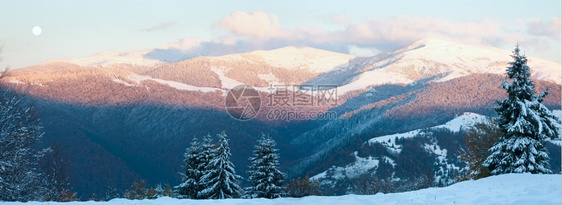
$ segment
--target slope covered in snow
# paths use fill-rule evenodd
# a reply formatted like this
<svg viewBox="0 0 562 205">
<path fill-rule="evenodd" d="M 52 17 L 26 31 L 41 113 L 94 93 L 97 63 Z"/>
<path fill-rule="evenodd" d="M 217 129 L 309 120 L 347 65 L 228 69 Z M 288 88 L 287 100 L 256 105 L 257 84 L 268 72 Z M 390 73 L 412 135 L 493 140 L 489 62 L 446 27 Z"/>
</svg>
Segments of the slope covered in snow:
<svg viewBox="0 0 562 205">
<path fill-rule="evenodd" d="M 303 69 L 317 73 L 323 73 L 338 67 L 347 67 L 348 63 L 355 56 L 308 47 L 299 47 L 289 46 L 271 50 L 259 50 L 247 53 L 231 54 L 222 56 L 210 57 L 218 60 L 264 62 L 272 66 L 293 69 Z M 57 61 L 71 63 L 83 66 L 101 66 L 124 63 L 129 64 L 150 66 L 165 62 L 151 58 L 147 58 L 146 55 L 156 49 L 147 49 L 149 50 L 130 51 L 126 52 L 108 51 L 82 58 L 74 59 L 62 59 Z"/>
<path fill-rule="evenodd" d="M 284 83 L 293 84 L 307 83 L 329 85 L 338 85 L 337 94 L 343 95 L 351 91 L 361 90 L 373 86 L 388 84 L 411 84 L 426 79 L 431 79 L 435 82 L 442 82 L 477 73 L 504 74 L 506 67 L 511 60 L 511 51 L 490 47 L 466 45 L 438 39 L 425 39 L 398 50 L 384 53 L 369 58 L 356 58 L 350 55 L 308 47 L 297 47 L 291 46 L 270 50 L 261 50 L 245 53 L 232 54 L 221 56 L 209 57 L 207 64 L 212 61 L 226 63 L 225 68 L 236 68 L 238 72 L 233 72 L 231 76 L 237 75 L 237 81 L 253 85 L 257 82 L 263 81 L 259 87 L 268 87 L 264 84 L 275 84 Z M 129 64 L 137 66 L 152 66 L 165 63 L 145 56 L 153 50 L 145 50 L 125 52 L 107 51 L 86 58 L 58 60 L 83 66 L 103 66 L 115 64 Z M 561 84 L 561 64 L 535 58 L 528 56 L 528 63 L 533 73 L 534 78 Z M 308 76 L 296 81 L 294 75 Z M 233 86 L 224 81 L 223 88 L 229 88 Z M 244 66 L 235 65 L 241 62 L 245 62 Z M 313 78 L 305 83 L 300 80 Z M 168 72 L 182 73 L 177 71 L 171 70 Z M 285 70 L 294 72 L 287 73 Z"/>
<path fill-rule="evenodd" d="M 386 149 L 386 153 L 397 157 L 404 149 L 404 139 L 409 140 L 414 137 L 421 138 L 425 138 L 434 134 L 437 129 L 445 129 L 457 133 L 477 123 L 486 121 L 486 116 L 474 113 L 467 112 L 443 124 L 431 127 L 427 130 L 423 129 L 419 129 L 406 132 L 376 137 L 370 139 L 364 143 L 366 149 L 362 148 L 356 150 L 353 154 L 354 160 L 344 165 L 333 166 L 311 177 L 311 179 L 319 180 L 321 184 L 326 183 L 327 186 L 334 186 L 334 180 L 339 181 L 344 181 L 347 179 L 358 179 L 358 177 L 370 173 L 377 173 L 381 160 L 396 166 L 395 160 L 383 155 L 367 155 L 359 156 L 358 152 L 375 149 L 375 144 L 380 144 Z M 455 182 L 443 178 L 443 174 L 451 170 L 460 171 L 464 168 L 448 158 L 454 157 L 455 153 L 448 147 L 446 143 L 440 145 L 436 139 L 429 137 L 432 139 L 422 145 L 423 149 L 430 153 L 437 158 L 433 165 L 445 167 L 435 171 L 435 182 L 438 183 L 443 179 L 446 184 Z M 560 145 L 560 139 L 554 139 L 549 142 Z M 560 115 L 560 110 L 553 110 L 554 115 Z M 332 174 L 328 177 L 329 172 Z"/>
<path fill-rule="evenodd" d="M 365 157 L 359 157 L 356 150 L 354 154 L 355 159 L 353 163 L 348 164 L 345 166 L 334 166 L 330 168 L 333 173 L 332 179 L 343 179 L 344 177 L 352 179 L 376 169 L 379 165 L 380 159 L 371 156 Z M 377 143 L 381 144 L 391 153 L 398 154 L 403 150 L 402 145 L 397 144 L 396 139 L 407 138 L 411 138 L 419 135 L 423 130 L 419 129 L 408 132 L 382 136 L 370 139 L 366 143 L 372 144 Z M 447 129 L 454 132 L 458 132 L 462 129 L 473 125 L 476 123 L 484 121 L 486 117 L 482 115 L 467 112 L 453 119 L 442 125 L 432 127 L 431 129 Z M 440 156 L 440 160 L 444 161 L 447 155 L 447 149 L 442 149 L 437 145 L 432 144 L 425 148 L 432 151 L 436 156 Z M 326 170 L 310 178 L 320 180 L 326 177 L 328 170 Z M 393 160 L 385 156 L 386 161 L 394 164 Z"/>
<path fill-rule="evenodd" d="M 431 128 L 443 128 L 448 129 L 454 132 L 460 132 L 461 128 L 465 128 L 473 125 L 479 122 L 483 122 L 486 118 L 485 116 L 474 113 L 467 112 L 453 119 L 442 125 L 435 126 Z M 370 139 L 368 142 L 371 143 L 380 142 L 378 143 L 388 144 L 388 146 L 393 147 L 395 138 L 410 138 L 415 136 L 423 130 L 415 130 L 403 133 L 399 133 L 395 134 L 382 136 Z"/>
<path fill-rule="evenodd" d="M 407 47 L 391 52 L 365 59 L 353 66 L 360 66 L 363 72 L 349 80 L 347 84 L 341 85 L 338 92 L 343 93 L 368 87 L 385 84 L 408 84 L 413 83 L 419 80 L 432 78 L 437 82 L 442 82 L 476 73 L 504 74 L 508 63 L 512 61 L 511 56 L 511 51 L 490 47 L 466 45 L 438 39 L 426 39 L 417 42 Z M 552 82 L 557 84 L 561 84 L 561 75 L 560 64 L 528 56 L 528 64 L 531 68 L 533 78 Z M 357 70 L 351 69 L 349 70 L 354 72 Z M 346 75 L 340 73 L 337 75 Z"/>
<path fill-rule="evenodd" d="M 311 204 L 333 205 L 350 204 L 377 204 L 381 205 L 388 204 L 480 204 L 506 204 L 525 205 L 529 204 L 554 205 L 558 205 L 562 203 L 561 187 L 561 175 L 506 174 L 504 175 L 494 176 L 478 180 L 461 182 L 444 188 L 431 188 L 408 192 L 387 194 L 365 195 L 348 195 L 331 197 L 323 196 L 310 196 L 301 198 L 255 199 L 200 200 L 176 199 L 165 197 L 152 200 L 138 200 L 116 199 L 106 202 L 96 202 L 92 201 L 84 202 L 67 202 L 63 203 L 51 202 L 29 202 L 25 203 L 17 202 L 5 202 L 2 204 L 11 205 L 41 205 L 45 204 L 54 205 L 95 205 L 99 204 L 108 205 L 156 205 L 165 204 L 169 205 L 190 204 L 200 205 L 221 204 L 227 205 L 242 204 L 250 205 L 255 204 L 263 205 L 274 204 L 278 205 Z"/>
<path fill-rule="evenodd" d="M 295 69 L 305 69 L 317 73 L 321 73 L 329 71 L 337 67 L 348 67 L 348 61 L 354 58 L 354 56 L 345 54 L 332 52 L 309 47 L 296 47 L 290 46 L 268 51 L 258 51 L 250 52 L 249 54 L 261 57 L 264 61 L 273 66 Z"/>
<path fill-rule="evenodd" d="M 141 83 L 143 81 L 148 80 L 152 80 L 157 82 L 161 84 L 164 84 L 168 86 L 179 90 L 195 91 L 208 92 L 212 92 L 219 91 L 221 90 L 217 88 L 205 87 L 198 87 L 181 83 L 178 82 L 165 80 L 154 78 L 144 76 L 136 75 L 132 75 L 134 76 L 129 76 L 129 79 L 136 81 L 137 83 Z M 125 83 L 123 84 L 127 85 L 126 82 L 118 81 L 116 79 L 116 82 Z"/>
</svg>

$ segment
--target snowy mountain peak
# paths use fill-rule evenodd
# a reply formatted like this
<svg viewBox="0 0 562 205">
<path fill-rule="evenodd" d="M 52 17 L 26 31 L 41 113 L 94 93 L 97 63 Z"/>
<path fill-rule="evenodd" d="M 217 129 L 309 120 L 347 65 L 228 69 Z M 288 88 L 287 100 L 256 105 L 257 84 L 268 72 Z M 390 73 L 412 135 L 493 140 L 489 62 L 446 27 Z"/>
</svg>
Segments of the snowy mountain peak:
<svg viewBox="0 0 562 205">
<path fill-rule="evenodd" d="M 417 41 L 414 43 L 407 47 L 408 48 L 413 49 L 411 48 L 428 47 L 436 47 L 455 46 L 462 45 L 455 42 L 450 41 L 442 39 L 434 38 L 426 38 L 428 39 L 424 39 Z"/>
<path fill-rule="evenodd" d="M 247 53 L 237 54 L 233 54 L 224 56 L 216 57 L 218 59 L 240 60 L 257 61 L 263 61 L 271 66 L 292 69 L 302 69 L 317 73 L 321 73 L 326 72 L 338 67 L 347 67 L 349 61 L 354 58 L 354 56 L 308 47 L 301 47 L 289 46 L 271 50 L 259 50 Z"/>
<path fill-rule="evenodd" d="M 423 79 L 433 79 L 437 82 L 444 82 L 457 78 L 467 76 L 474 74 L 495 74 L 504 75 L 506 68 L 512 60 L 511 55 L 511 51 L 490 47 L 469 45 L 438 39 L 424 39 L 398 50 L 381 54 L 370 58 L 355 62 L 354 66 L 360 68 L 354 69 L 348 69 L 349 73 L 335 73 L 334 78 L 338 76 L 355 76 L 343 82 L 347 83 L 339 87 L 338 92 L 342 94 L 346 92 L 363 89 L 372 86 L 387 84 L 410 84 Z M 562 74 L 560 70 L 560 64 L 528 56 L 528 65 L 531 67 L 532 77 L 539 80 L 549 81 L 557 84 L 561 84 Z"/>
<path fill-rule="evenodd" d="M 220 63 L 220 68 L 209 68 L 201 67 L 198 71 L 190 70 L 189 72 L 200 74 L 206 73 L 205 77 L 209 78 L 205 82 L 215 82 L 218 75 L 222 84 L 229 81 L 224 76 L 232 78 L 232 82 L 250 84 L 265 87 L 269 84 L 275 84 L 280 82 L 289 83 L 333 84 L 338 86 L 338 95 L 344 95 L 349 92 L 385 84 L 413 84 L 428 79 L 438 83 L 474 74 L 493 74 L 504 75 L 506 67 L 511 60 L 511 51 L 491 47 L 468 45 L 441 39 L 430 38 L 421 40 L 399 50 L 384 53 L 373 57 L 357 58 L 350 55 L 308 47 L 300 47 L 290 46 L 269 50 L 259 50 L 251 52 L 204 58 L 197 60 L 189 59 L 176 63 L 165 63 L 157 59 L 164 59 L 164 57 L 152 58 L 146 57 L 156 49 L 126 52 L 113 51 L 100 53 L 86 58 L 60 60 L 55 62 L 65 62 L 83 66 L 102 66 L 114 64 L 128 64 L 132 65 L 131 71 L 143 73 L 159 65 L 173 67 L 159 73 L 168 76 L 167 80 L 176 80 L 177 72 L 187 72 L 186 65 L 192 63 L 199 65 L 205 64 L 204 61 L 216 61 Z M 528 56 L 528 64 L 531 68 L 533 78 L 560 84 L 562 79 L 560 64 Z M 183 83 L 201 87 L 200 78 L 198 82 L 184 81 Z M 212 83 L 207 83 L 202 87 L 230 87 L 225 85 L 219 86 Z M 208 69 L 217 74 L 213 78 Z M 231 68 L 241 68 L 234 71 L 230 73 Z M 223 70 L 217 73 L 216 69 Z"/>
<path fill-rule="evenodd" d="M 259 50 L 251 52 L 250 53 L 258 55 L 266 56 L 273 55 L 281 55 L 296 56 L 300 56 L 304 55 L 314 57 L 330 55 L 344 56 L 349 58 L 353 58 L 354 57 L 346 54 L 344 54 L 330 51 L 309 47 L 285 46 L 287 47 L 285 47 L 269 50 Z"/>
</svg>

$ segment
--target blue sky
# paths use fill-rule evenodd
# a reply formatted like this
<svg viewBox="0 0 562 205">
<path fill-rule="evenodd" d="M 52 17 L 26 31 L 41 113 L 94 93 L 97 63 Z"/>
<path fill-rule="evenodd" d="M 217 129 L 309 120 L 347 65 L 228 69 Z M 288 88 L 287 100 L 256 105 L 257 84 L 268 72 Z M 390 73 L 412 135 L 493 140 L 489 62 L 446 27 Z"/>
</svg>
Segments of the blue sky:
<svg viewBox="0 0 562 205">
<path fill-rule="evenodd" d="M 382 51 L 395 49 L 425 38 L 443 38 L 470 44 L 483 44 L 511 50 L 515 43 L 519 42 L 528 55 L 561 63 L 561 0 L 531 1 L 484 1 L 480 0 L 464 1 L 441 1 L 437 0 L 415 1 L 330 1 L 117 1 L 8 1 L 0 0 L 0 43 L 3 47 L 1 67 L 18 68 L 38 64 L 49 60 L 86 57 L 104 51 L 132 51 L 159 47 L 164 50 L 171 49 L 184 53 L 189 56 L 208 55 L 220 55 L 235 52 L 243 52 L 259 49 L 271 49 L 290 45 L 309 46 L 356 55 L 372 55 Z M 35 25 L 42 28 L 41 35 L 34 35 L 31 30 Z"/>
</svg>

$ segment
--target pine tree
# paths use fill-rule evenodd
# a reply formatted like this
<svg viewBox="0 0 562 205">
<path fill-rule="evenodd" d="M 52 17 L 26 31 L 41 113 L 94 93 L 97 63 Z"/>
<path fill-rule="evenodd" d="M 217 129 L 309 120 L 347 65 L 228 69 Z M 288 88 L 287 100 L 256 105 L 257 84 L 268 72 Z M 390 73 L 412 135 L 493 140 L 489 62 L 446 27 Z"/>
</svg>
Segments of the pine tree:
<svg viewBox="0 0 562 205">
<path fill-rule="evenodd" d="M 271 199 L 281 197 L 284 195 L 284 188 L 283 186 L 285 178 L 284 174 L 278 170 L 279 162 L 279 156 L 275 147 L 275 141 L 268 137 L 266 138 L 263 134 L 258 143 L 255 147 L 253 157 L 250 158 L 251 164 L 248 171 L 249 183 L 253 186 L 249 188 L 249 193 L 252 198 L 267 198 Z"/>
<path fill-rule="evenodd" d="M 25 201 L 37 199 L 42 199 L 37 195 L 45 191 L 45 180 L 39 172 L 37 168 L 37 161 L 46 150 L 36 150 L 32 146 L 39 141 L 43 135 L 42 129 L 36 116 L 33 107 L 29 106 L 24 103 L 24 98 L 16 95 L 9 91 L 3 90 L 0 85 L 0 201 Z M 0 78 L 4 74 L 0 71 Z"/>
<path fill-rule="evenodd" d="M 203 189 L 199 181 L 203 173 L 199 168 L 202 163 L 202 156 L 201 156 L 203 149 L 199 144 L 197 138 L 193 138 L 192 142 L 190 147 L 186 149 L 184 156 L 184 173 L 182 173 L 182 182 L 179 186 L 174 187 L 179 195 L 183 198 L 197 199 L 197 193 Z"/>
<path fill-rule="evenodd" d="M 204 189 L 205 189 L 208 182 L 202 177 L 208 173 L 209 162 L 215 158 L 215 153 L 216 155 L 215 149 L 216 145 L 211 141 L 213 141 L 211 136 L 212 135 L 208 134 L 203 137 L 203 141 L 201 145 L 201 152 L 199 155 L 199 163 L 198 168 L 197 168 L 201 175 L 198 181 L 198 185 L 199 185 L 196 198 L 199 199 L 205 199 L 204 195 L 200 193 Z"/>
<path fill-rule="evenodd" d="M 206 168 L 206 172 L 201 181 L 204 183 L 206 188 L 199 193 L 199 198 L 214 199 L 239 198 L 241 197 L 242 190 L 237 181 L 242 178 L 235 173 L 234 166 L 230 160 L 231 152 L 228 143 L 227 136 L 224 131 L 218 135 L 219 141 L 218 147 L 214 149 L 214 153 Z"/>
<path fill-rule="evenodd" d="M 499 116 L 498 123 L 502 134 L 497 143 L 490 149 L 491 153 L 482 165 L 491 169 L 491 174 L 514 173 L 521 173 L 525 172 L 534 173 L 552 173 L 549 169 L 549 157 L 544 146 L 545 140 L 549 138 L 552 139 L 560 135 L 558 128 L 555 126 L 556 118 L 541 102 L 548 93 L 548 90 L 535 97 L 534 84 L 530 79 L 530 68 L 526 65 L 527 61 L 526 57 L 519 53 L 519 46 L 517 46 L 513 52 L 514 62 L 510 62 L 510 66 L 507 70 L 508 77 L 514 81 L 511 84 L 507 82 L 502 83 L 502 87 L 507 90 L 508 97 L 504 100 L 499 100 L 495 109 Z"/>
</svg>

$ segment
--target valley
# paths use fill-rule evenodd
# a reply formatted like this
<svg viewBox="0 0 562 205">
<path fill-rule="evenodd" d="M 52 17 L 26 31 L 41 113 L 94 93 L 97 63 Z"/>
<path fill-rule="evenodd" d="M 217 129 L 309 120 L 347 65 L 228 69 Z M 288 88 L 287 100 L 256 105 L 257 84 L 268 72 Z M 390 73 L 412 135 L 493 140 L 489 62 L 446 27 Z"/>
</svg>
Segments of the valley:
<svg viewBox="0 0 562 205">
<path fill-rule="evenodd" d="M 61 144 L 69 161 L 70 184 L 78 194 L 105 196 L 112 190 L 125 190 L 135 181 L 142 179 L 151 184 L 179 184 L 183 153 L 193 138 L 225 131 L 231 140 L 232 160 L 238 173 L 244 177 L 253 146 L 262 133 L 270 135 L 278 144 L 282 169 L 291 178 L 309 176 L 320 181 L 322 185 L 333 189 L 331 195 L 340 195 L 357 185 L 355 181 L 369 176 L 369 172 L 405 180 L 406 173 L 414 173 L 412 180 L 423 178 L 425 185 L 418 187 L 403 186 L 405 190 L 434 186 L 445 186 L 454 183 L 456 175 L 467 166 L 458 159 L 458 150 L 462 149 L 463 130 L 456 126 L 469 126 L 472 121 L 455 123 L 465 118 L 478 119 L 495 114 L 492 108 L 496 99 L 504 99 L 507 93 L 498 86 L 505 80 L 504 74 L 511 52 L 494 48 L 465 45 L 438 39 L 426 39 L 397 50 L 383 53 L 370 57 L 358 57 L 307 47 L 289 47 L 229 55 L 172 59 L 165 61 L 152 60 L 146 51 L 123 53 L 108 52 L 81 59 L 53 61 L 25 68 L 8 71 L 0 81 L 1 85 L 25 94 L 27 101 L 35 106 L 44 127 L 43 146 Z M 552 110 L 560 110 L 561 64 L 530 57 L 529 62 L 537 91 L 551 90 L 543 103 Z M 253 120 L 241 121 L 232 118 L 225 110 L 225 97 L 229 89 L 241 84 L 253 86 L 261 97 L 261 109 Z M 333 93 L 335 101 L 328 103 L 316 103 L 311 106 L 267 106 L 276 85 L 286 87 L 287 95 L 294 98 L 297 93 L 305 93 L 303 85 L 316 86 L 303 97 L 314 97 L 323 92 Z M 268 111 L 277 109 L 318 113 L 335 112 L 338 118 L 330 120 L 271 120 L 267 118 Z M 553 143 L 550 150 L 559 150 L 560 143 Z M 325 90 L 317 89 L 319 85 L 333 86 Z M 560 173 L 559 163 L 553 169 Z M 403 139 L 395 137 L 411 136 Z"/>
</svg>

